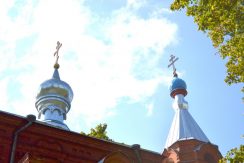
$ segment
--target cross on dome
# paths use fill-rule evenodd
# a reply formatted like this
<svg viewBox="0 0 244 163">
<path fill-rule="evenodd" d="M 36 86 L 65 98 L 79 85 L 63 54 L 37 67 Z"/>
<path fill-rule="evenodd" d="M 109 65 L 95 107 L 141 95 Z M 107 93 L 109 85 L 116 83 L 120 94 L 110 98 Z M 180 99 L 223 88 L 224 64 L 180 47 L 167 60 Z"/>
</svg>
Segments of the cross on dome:
<svg viewBox="0 0 244 163">
<path fill-rule="evenodd" d="M 177 58 L 173 55 L 171 55 L 169 60 L 170 64 L 169 63 L 168 68 L 172 66 L 173 68 L 173 74 L 176 78 L 178 76 L 176 72 L 176 69 L 174 63 L 179 59 L 177 56 Z"/>
<path fill-rule="evenodd" d="M 61 44 L 58 40 L 57 42 L 56 51 L 55 50 L 54 57 L 56 57 L 56 60 L 54 66 L 55 69 L 58 69 L 59 67 L 58 61 L 59 57 L 58 53 L 60 48 L 61 48 L 62 44 L 62 42 Z"/>
</svg>

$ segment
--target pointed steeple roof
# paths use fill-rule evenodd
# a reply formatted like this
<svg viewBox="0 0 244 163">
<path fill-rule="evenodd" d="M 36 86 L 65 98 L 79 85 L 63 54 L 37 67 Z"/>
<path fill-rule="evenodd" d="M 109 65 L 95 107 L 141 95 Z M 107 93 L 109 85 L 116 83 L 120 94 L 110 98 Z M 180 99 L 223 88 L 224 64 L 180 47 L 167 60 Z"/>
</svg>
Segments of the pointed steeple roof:
<svg viewBox="0 0 244 163">
<path fill-rule="evenodd" d="M 182 108 L 178 107 L 180 108 L 175 109 L 175 113 L 173 121 L 169 132 L 167 140 L 165 146 L 167 148 L 171 146 L 173 144 L 178 141 L 190 139 L 194 139 L 205 142 L 209 142 L 209 140 L 197 123 L 191 115 L 188 110 L 189 109 Z"/>
</svg>

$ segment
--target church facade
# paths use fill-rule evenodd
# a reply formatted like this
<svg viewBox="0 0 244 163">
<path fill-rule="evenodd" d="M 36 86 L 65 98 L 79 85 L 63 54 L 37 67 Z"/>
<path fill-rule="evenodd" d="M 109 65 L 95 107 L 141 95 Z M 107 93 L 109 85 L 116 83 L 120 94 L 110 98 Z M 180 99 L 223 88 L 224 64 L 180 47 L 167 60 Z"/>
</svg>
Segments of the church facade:
<svg viewBox="0 0 244 163">
<path fill-rule="evenodd" d="M 166 142 L 165 149 L 162 153 L 158 153 L 140 148 L 139 144 L 127 145 L 86 136 L 69 130 L 68 126 L 63 122 L 66 118 L 66 114 L 69 112 L 73 96 L 73 92 L 69 84 L 61 80 L 59 75 L 58 52 L 62 44 L 58 42 L 55 54 L 57 57 L 52 78 L 43 82 L 40 86 L 39 92 L 37 94 L 35 106 L 38 112 L 38 121 L 34 115 L 30 115 L 24 117 L 0 111 L 0 163 L 90 163 L 174 163 L 178 162 L 207 163 L 217 163 L 222 156 L 218 149 L 217 145 L 212 144 L 205 134 L 191 115 L 188 110 L 188 104 L 184 98 L 187 94 L 187 87 L 185 81 L 179 78 L 173 63 L 178 59 L 171 55 L 171 64 L 168 66 L 173 66 L 174 75 L 170 89 L 170 95 L 174 100 L 173 107 L 175 111 L 175 116 Z"/>
<path fill-rule="evenodd" d="M 164 157 L 161 154 L 141 149 L 139 145 L 135 145 L 129 146 L 85 136 L 81 134 L 66 130 L 55 127 L 42 122 L 36 121 L 34 116 L 30 115 L 25 118 L 4 112 L 0 111 L 0 163 L 7 163 L 11 162 L 22 163 L 97 163 L 102 162 L 125 163 L 129 162 L 157 163 L 161 163 Z"/>
</svg>

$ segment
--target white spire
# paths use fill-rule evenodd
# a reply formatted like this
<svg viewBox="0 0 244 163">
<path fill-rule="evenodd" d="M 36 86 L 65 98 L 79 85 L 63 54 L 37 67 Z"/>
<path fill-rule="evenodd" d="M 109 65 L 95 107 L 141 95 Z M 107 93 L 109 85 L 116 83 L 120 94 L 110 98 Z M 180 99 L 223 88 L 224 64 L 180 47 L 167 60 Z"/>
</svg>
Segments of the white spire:
<svg viewBox="0 0 244 163">
<path fill-rule="evenodd" d="M 196 139 L 205 142 L 209 142 L 208 138 L 206 136 L 197 123 L 193 118 L 189 112 L 188 109 L 188 105 L 186 101 L 185 102 L 184 97 L 182 94 L 178 94 L 175 96 L 175 100 L 173 104 L 173 107 L 175 111 L 175 115 L 169 132 L 165 147 L 167 148 L 177 141 L 189 139 Z"/>
<path fill-rule="evenodd" d="M 170 62 L 173 62 L 168 66 L 169 68 L 172 64 L 174 68 L 174 78 L 170 87 L 170 94 L 173 99 L 174 97 L 173 107 L 175 111 L 175 115 L 168 136 L 165 146 L 165 149 L 169 147 L 173 144 L 178 141 L 190 139 L 194 139 L 205 142 L 209 142 L 208 138 L 206 136 L 197 123 L 188 111 L 188 103 L 184 98 L 187 94 L 187 87 L 185 81 L 179 78 L 178 78 L 175 67 L 174 66 L 174 62 L 177 60 L 172 60 L 176 57 L 172 56 L 171 57 Z"/>
</svg>

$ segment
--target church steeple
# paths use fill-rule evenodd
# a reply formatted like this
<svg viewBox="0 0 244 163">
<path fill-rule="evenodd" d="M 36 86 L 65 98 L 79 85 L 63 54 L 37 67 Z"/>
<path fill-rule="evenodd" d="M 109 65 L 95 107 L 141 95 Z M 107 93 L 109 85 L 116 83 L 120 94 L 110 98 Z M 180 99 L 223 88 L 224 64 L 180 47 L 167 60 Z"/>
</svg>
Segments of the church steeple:
<svg viewBox="0 0 244 163">
<path fill-rule="evenodd" d="M 42 121 L 54 126 L 69 130 L 68 126 L 62 121 L 66 120 L 66 115 L 69 111 L 71 106 L 71 102 L 73 98 L 73 92 L 70 86 L 65 82 L 61 80 L 59 74 L 58 70 L 60 66 L 59 67 L 58 61 L 59 57 L 58 53 L 60 48 L 63 45 L 59 42 L 58 41 L 57 46 L 54 55 L 56 57 L 56 61 L 54 67 L 54 72 L 52 78 L 44 82 L 40 85 L 40 88 L 36 98 L 36 102 L 35 105 L 38 112 L 38 118 L 43 120 Z"/>
<path fill-rule="evenodd" d="M 184 99 L 187 94 L 187 86 L 184 80 L 180 79 L 177 74 L 174 64 L 178 59 L 171 55 L 170 62 L 172 63 L 167 67 L 173 66 L 173 79 L 170 88 L 170 95 L 174 100 L 173 104 L 173 108 L 175 112 L 174 118 L 170 129 L 163 154 L 168 159 L 165 159 L 164 163 L 173 162 L 188 162 L 197 163 L 202 162 L 213 163 L 217 163 L 220 158 L 222 157 L 219 151 L 217 145 L 211 144 L 209 140 L 196 122 L 191 115 L 188 110 L 188 102 Z"/>
<path fill-rule="evenodd" d="M 175 111 L 175 115 L 172 124 L 166 143 L 166 148 L 170 146 L 174 143 L 178 141 L 190 139 L 194 139 L 199 140 L 203 142 L 209 142 L 208 138 L 206 136 L 197 123 L 193 118 L 189 112 L 188 109 L 188 103 L 184 98 L 187 94 L 187 86 L 184 80 L 178 78 L 174 64 L 174 62 L 179 59 L 177 57 L 175 60 L 175 56 L 171 55 L 170 62 L 171 62 L 169 66 L 173 65 L 173 75 L 174 75 L 170 88 L 170 94 L 173 99 L 174 97 L 173 107 Z"/>
</svg>

